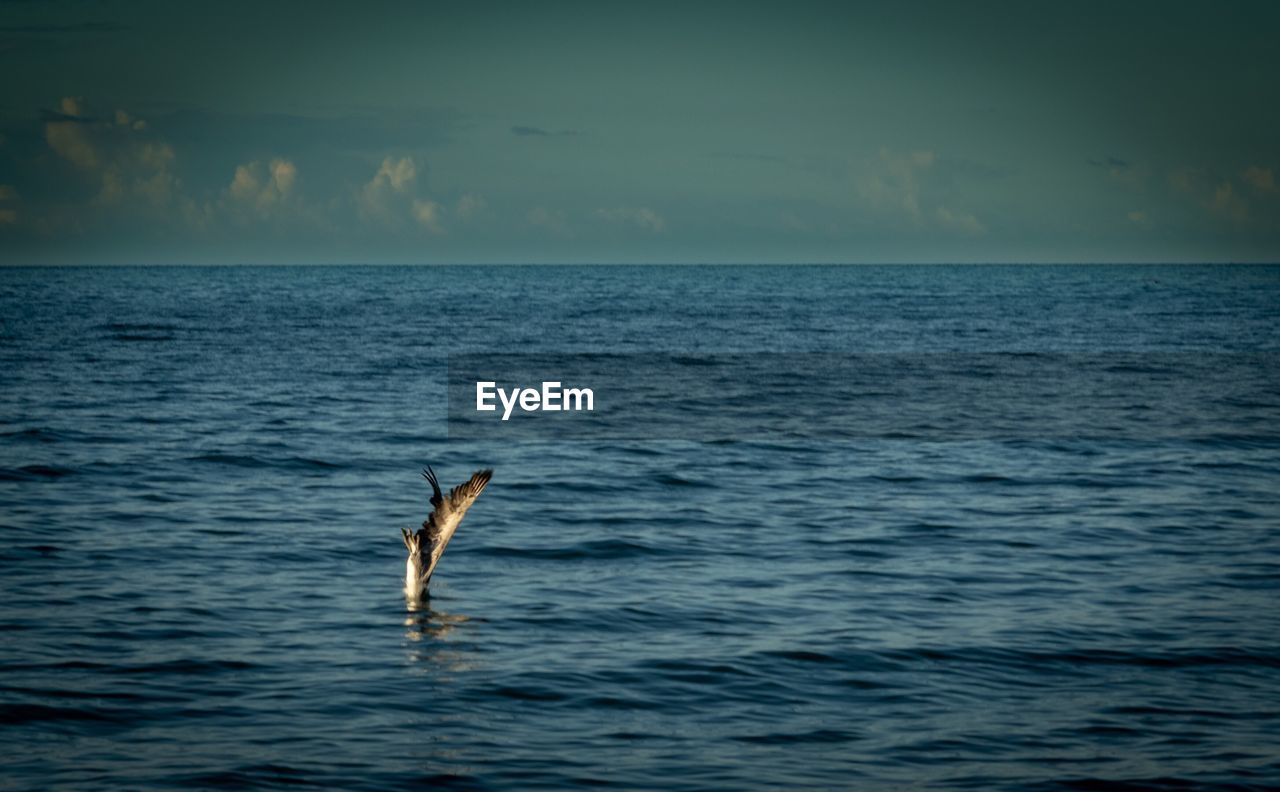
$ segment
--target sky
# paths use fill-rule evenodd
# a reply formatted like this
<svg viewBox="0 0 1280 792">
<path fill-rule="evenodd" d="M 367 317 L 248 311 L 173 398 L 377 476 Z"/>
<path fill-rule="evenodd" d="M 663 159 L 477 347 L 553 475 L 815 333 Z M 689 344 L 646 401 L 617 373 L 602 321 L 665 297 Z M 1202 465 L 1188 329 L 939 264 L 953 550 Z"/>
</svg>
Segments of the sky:
<svg viewBox="0 0 1280 792">
<path fill-rule="evenodd" d="M 848 2 L 248 2 L 192 3 L 98 0 L 0 0 L 0 264 L 84 263 L 975 262 L 1280 261 L 1280 4 Z"/>
</svg>

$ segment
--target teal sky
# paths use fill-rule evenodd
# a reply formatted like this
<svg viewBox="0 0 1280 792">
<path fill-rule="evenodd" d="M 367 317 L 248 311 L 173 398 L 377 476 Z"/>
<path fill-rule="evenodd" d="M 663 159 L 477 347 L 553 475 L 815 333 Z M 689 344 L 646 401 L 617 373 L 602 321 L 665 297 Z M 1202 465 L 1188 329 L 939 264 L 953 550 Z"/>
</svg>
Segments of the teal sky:
<svg viewBox="0 0 1280 792">
<path fill-rule="evenodd" d="M 211 4 L 54 0 L 6 0 L 0 11 L 0 263 L 587 262 L 1280 261 L 1280 48 L 1277 4 L 1019 3 L 417 3 L 227 2 Z"/>
</svg>

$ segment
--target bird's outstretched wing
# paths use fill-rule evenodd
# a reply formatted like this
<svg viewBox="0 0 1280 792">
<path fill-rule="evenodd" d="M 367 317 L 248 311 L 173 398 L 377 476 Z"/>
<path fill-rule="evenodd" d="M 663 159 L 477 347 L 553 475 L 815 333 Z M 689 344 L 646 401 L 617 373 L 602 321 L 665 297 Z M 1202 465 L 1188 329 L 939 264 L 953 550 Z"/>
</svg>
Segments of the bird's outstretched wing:
<svg viewBox="0 0 1280 792">
<path fill-rule="evenodd" d="M 442 506 L 442 494 L 437 477 L 429 466 L 423 470 L 423 475 L 433 488 L 433 494 L 430 500 L 431 505 L 435 508 Z"/>
<path fill-rule="evenodd" d="M 492 478 L 492 469 L 478 470 L 467 482 L 452 489 L 446 499 L 443 495 L 438 480 L 432 469 L 428 467 L 423 471 L 423 475 L 432 486 L 433 494 L 430 500 L 433 510 L 423 524 L 423 529 L 429 529 L 434 525 L 437 529 L 452 518 L 459 520 L 465 513 Z"/>
<path fill-rule="evenodd" d="M 434 509 L 423 523 L 420 535 L 425 533 L 431 554 L 429 574 L 435 566 L 464 515 L 492 478 L 492 469 L 479 470 L 466 482 L 452 489 L 446 498 L 442 493 L 438 480 L 432 469 L 428 467 L 422 474 L 432 486 L 433 494 L 430 501 Z"/>
</svg>

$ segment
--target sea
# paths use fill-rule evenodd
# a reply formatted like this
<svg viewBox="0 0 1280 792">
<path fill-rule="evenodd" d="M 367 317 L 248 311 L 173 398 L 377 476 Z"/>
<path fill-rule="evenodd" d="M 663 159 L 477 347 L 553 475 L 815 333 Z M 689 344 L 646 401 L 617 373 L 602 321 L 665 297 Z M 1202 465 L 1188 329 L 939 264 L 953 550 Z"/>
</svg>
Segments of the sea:
<svg viewBox="0 0 1280 792">
<path fill-rule="evenodd" d="M 726 789 L 1280 789 L 1280 266 L 1145 265 L 0 267 L 0 789 Z M 498 414 L 472 415 L 451 395 L 450 362 L 540 356 L 544 371 L 589 361 L 666 395 L 643 419 L 599 382 L 598 411 L 574 414 L 579 431 L 507 431 Z M 484 467 L 495 473 L 449 545 L 422 604 L 405 601 L 402 530 L 428 516 L 427 465 L 450 487 Z M 509 425 L 550 427 L 534 412 Z"/>
</svg>

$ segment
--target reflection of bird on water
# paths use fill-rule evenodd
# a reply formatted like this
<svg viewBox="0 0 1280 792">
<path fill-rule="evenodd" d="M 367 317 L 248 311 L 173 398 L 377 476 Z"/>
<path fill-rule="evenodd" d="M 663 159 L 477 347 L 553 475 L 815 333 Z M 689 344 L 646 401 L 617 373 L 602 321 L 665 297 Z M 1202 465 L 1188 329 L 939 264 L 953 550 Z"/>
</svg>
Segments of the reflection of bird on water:
<svg viewBox="0 0 1280 792">
<path fill-rule="evenodd" d="M 478 471 L 465 483 L 454 488 L 444 497 L 434 471 L 429 467 L 422 473 L 432 487 L 433 494 L 430 500 L 433 510 L 416 533 L 408 529 L 401 529 L 409 555 L 406 563 L 405 594 L 410 601 L 422 600 L 428 596 L 427 588 L 430 578 L 446 547 L 466 512 L 491 479 L 493 471 L 488 469 Z"/>
<path fill-rule="evenodd" d="M 454 630 L 456 626 L 470 620 L 468 616 L 446 613 L 435 610 L 425 603 L 410 603 L 404 620 L 405 636 L 409 641 L 421 641 L 425 639 L 442 639 Z"/>
<path fill-rule="evenodd" d="M 419 603 L 409 602 L 403 623 L 408 662 L 420 672 L 428 674 L 437 682 L 446 682 L 456 674 L 472 670 L 475 662 L 472 652 L 467 649 L 465 641 L 459 643 L 458 636 L 450 635 L 464 623 L 473 621 L 470 617 L 459 614 L 445 613 L 431 608 L 426 600 Z"/>
</svg>

